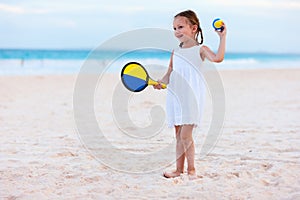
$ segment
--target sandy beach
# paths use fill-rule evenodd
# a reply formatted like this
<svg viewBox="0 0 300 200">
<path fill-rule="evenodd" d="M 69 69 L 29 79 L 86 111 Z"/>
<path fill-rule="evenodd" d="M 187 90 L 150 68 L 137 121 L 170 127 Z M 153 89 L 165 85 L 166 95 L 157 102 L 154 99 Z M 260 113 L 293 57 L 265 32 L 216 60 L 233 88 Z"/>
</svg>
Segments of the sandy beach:
<svg viewBox="0 0 300 200">
<path fill-rule="evenodd" d="M 166 199 L 300 199 L 300 120 L 300 69 L 257 69 L 255 70 L 225 70 L 220 72 L 224 86 L 226 98 L 226 116 L 222 133 L 213 149 L 208 155 L 201 157 L 196 155 L 196 168 L 199 178 L 191 181 L 186 174 L 174 179 L 167 179 L 162 176 L 162 171 L 174 169 L 174 164 L 160 170 L 144 173 L 133 173 L 114 170 L 97 160 L 84 146 L 78 134 L 74 118 L 73 97 L 76 75 L 9 76 L 0 76 L 0 161 L 0 199 Z M 151 141 L 152 146 L 145 141 L 138 144 L 127 142 L 117 135 L 118 128 L 112 119 L 109 107 L 111 98 L 109 94 L 106 100 L 95 104 L 96 116 L 105 133 L 114 144 L 130 151 L 152 151 L 174 139 L 173 130 L 165 127 L 157 137 Z M 141 96 L 131 117 L 142 123 L 146 118 L 141 110 L 150 108 L 159 102 L 164 106 L 165 91 L 153 91 L 148 88 L 146 92 L 153 94 L 153 98 L 148 100 Z M 109 91 L 114 79 L 108 79 L 107 87 L 99 88 L 104 93 Z M 149 160 L 140 160 L 145 166 Z M 201 134 L 196 143 L 201 143 Z M 209 122 L 204 118 L 204 125 Z M 174 156 L 172 151 L 169 155 L 162 156 Z"/>
</svg>

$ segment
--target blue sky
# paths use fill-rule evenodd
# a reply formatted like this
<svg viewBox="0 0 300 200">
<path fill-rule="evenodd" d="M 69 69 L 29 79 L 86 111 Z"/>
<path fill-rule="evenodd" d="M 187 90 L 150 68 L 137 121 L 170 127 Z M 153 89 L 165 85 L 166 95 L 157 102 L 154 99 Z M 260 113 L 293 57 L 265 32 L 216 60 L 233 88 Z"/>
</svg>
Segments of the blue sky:
<svg viewBox="0 0 300 200">
<path fill-rule="evenodd" d="M 298 21 L 300 17 L 300 0 L 253 0 L 249 1 L 235 0 L 204 0 L 198 1 L 150 0 L 128 0 L 124 1 L 110 0 L 25 0 L 0 0 L 0 48 L 11 48 L 66 49 L 95 48 L 103 42 L 118 34 L 138 28 L 162 28 L 172 30 L 173 16 L 181 10 L 192 9 L 198 14 L 204 34 L 205 44 L 217 50 L 218 38 L 211 26 L 213 19 L 219 17 L 225 21 L 228 27 L 228 35 L 227 50 L 234 52 L 288 52 L 300 53 L 299 41 L 300 26 Z"/>
</svg>

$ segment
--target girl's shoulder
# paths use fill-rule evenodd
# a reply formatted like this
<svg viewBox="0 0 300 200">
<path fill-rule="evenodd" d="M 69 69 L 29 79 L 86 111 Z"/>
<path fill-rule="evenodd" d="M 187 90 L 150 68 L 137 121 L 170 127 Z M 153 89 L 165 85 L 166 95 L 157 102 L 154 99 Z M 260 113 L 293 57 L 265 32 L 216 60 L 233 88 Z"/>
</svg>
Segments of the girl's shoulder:
<svg viewBox="0 0 300 200">
<path fill-rule="evenodd" d="M 205 51 L 209 50 L 209 47 L 205 45 L 201 45 L 201 46 L 200 50 L 203 51 Z"/>
</svg>

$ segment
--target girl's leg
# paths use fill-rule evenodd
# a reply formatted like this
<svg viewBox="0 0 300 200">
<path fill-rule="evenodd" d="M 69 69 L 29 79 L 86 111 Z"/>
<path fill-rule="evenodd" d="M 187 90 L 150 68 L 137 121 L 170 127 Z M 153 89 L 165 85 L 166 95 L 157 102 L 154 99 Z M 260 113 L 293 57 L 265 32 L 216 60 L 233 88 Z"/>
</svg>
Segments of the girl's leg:
<svg viewBox="0 0 300 200">
<path fill-rule="evenodd" d="M 167 178 L 173 178 L 179 176 L 180 176 L 181 173 L 183 173 L 184 167 L 185 156 L 185 152 L 183 144 L 181 141 L 181 137 L 180 134 L 181 130 L 181 126 L 175 126 L 176 142 L 176 170 L 173 172 L 165 172 L 164 175 Z"/>
<path fill-rule="evenodd" d="M 185 155 L 187 159 L 188 167 L 188 173 L 191 178 L 196 177 L 195 164 L 194 166 L 195 150 L 194 141 L 192 135 L 194 125 L 183 125 L 180 132 L 181 140 L 182 143 L 184 147 L 185 153 Z"/>
<path fill-rule="evenodd" d="M 176 136 L 176 168 L 178 172 L 183 173 L 184 169 L 185 155 L 185 150 L 182 141 L 181 136 L 181 132 L 182 126 L 175 126 Z"/>
</svg>

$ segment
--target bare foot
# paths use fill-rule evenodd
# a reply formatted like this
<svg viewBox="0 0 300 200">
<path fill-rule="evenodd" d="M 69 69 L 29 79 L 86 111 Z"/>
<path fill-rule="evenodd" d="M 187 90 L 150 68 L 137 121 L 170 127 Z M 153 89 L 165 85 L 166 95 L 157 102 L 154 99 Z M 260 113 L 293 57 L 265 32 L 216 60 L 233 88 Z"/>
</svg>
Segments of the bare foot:
<svg viewBox="0 0 300 200">
<path fill-rule="evenodd" d="M 180 176 L 180 174 L 183 172 L 175 171 L 173 172 L 164 172 L 163 175 L 165 178 L 174 178 Z"/>
<path fill-rule="evenodd" d="M 193 180 L 198 178 L 198 177 L 195 170 L 190 170 L 192 171 L 188 171 L 188 174 L 189 180 Z"/>
</svg>

